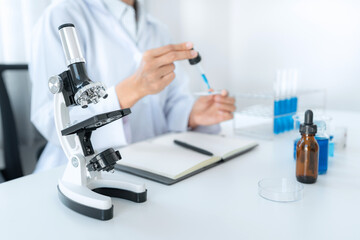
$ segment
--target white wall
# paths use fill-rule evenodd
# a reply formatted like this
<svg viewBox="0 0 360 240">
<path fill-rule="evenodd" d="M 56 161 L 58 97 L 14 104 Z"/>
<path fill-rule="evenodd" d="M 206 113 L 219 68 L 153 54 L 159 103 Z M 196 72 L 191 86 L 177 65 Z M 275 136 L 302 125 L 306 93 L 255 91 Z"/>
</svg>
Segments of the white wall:
<svg viewBox="0 0 360 240">
<path fill-rule="evenodd" d="M 222 0 L 180 0 L 145 0 L 149 12 L 168 26 L 175 43 L 187 41 L 192 41 L 195 45 L 196 49 L 199 50 L 202 57 L 202 64 L 207 74 L 208 79 L 214 88 L 220 88 L 227 85 L 229 74 L 229 33 L 230 27 L 228 23 L 230 19 L 229 14 L 230 1 Z M 206 86 L 203 82 L 195 67 L 191 67 L 186 60 L 181 64 L 188 72 L 191 77 L 190 87 L 193 91 L 206 90 Z"/>
<path fill-rule="evenodd" d="M 270 89 L 277 69 L 294 67 L 299 69 L 302 86 L 311 86 L 315 88 L 326 88 L 328 92 L 327 108 L 360 110 L 360 98 L 358 92 L 360 88 L 360 16 L 360 0 L 354 0 L 210 0 L 144 0 L 149 12 L 167 24 L 175 42 L 193 41 L 203 57 L 203 65 L 210 81 L 215 88 L 229 88 L 233 93 L 249 91 L 256 89 Z M 45 7 L 52 0 L 0 0 L 0 62 L 25 62 L 27 58 L 27 50 L 26 46 L 33 25 Z M 192 91 L 203 90 L 205 87 L 195 69 L 186 62 L 182 63 L 192 78 L 190 85 Z"/>
<path fill-rule="evenodd" d="M 28 59 L 28 54 L 30 43 L 32 28 L 45 8 L 50 4 L 52 0 L 0 0 L 0 63 L 26 63 Z"/>
<path fill-rule="evenodd" d="M 304 87 L 326 88 L 328 93 L 327 104 L 328 109 L 346 109 L 360 111 L 360 43 L 360 1 L 349 0 L 209 0 L 146 0 L 149 11 L 168 25 L 176 42 L 190 40 L 197 44 L 204 58 L 204 67 L 208 73 L 209 80 L 218 88 L 224 87 L 229 89 L 233 92 L 243 92 L 259 89 L 271 89 L 276 70 L 280 68 L 298 68 L 300 75 L 300 85 Z M 196 90 L 202 87 L 201 81 L 194 80 L 191 85 L 192 90 Z M 192 76 L 197 76 L 189 70 Z"/>
</svg>

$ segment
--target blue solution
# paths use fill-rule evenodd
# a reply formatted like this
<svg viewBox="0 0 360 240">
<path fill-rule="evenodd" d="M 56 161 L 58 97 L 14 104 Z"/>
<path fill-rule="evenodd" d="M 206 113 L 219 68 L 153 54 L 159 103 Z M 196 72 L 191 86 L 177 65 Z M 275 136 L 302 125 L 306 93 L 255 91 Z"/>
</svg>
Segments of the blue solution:
<svg viewBox="0 0 360 240">
<path fill-rule="evenodd" d="M 210 88 L 211 90 L 211 88 L 207 79 L 205 75 L 206 74 L 203 74 L 201 75 L 209 90 Z"/>
<path fill-rule="evenodd" d="M 331 134 L 329 141 L 329 157 L 334 157 L 334 144 L 333 137 Z"/>
<path fill-rule="evenodd" d="M 315 137 L 316 141 L 317 140 L 319 147 L 319 158 L 318 173 L 321 174 L 325 174 L 327 171 L 328 165 L 329 147 L 329 139 L 327 138 L 319 137 Z"/>
<path fill-rule="evenodd" d="M 278 134 L 282 133 L 283 130 L 282 117 L 277 117 L 276 122 L 277 128 L 277 132 Z"/>
<path fill-rule="evenodd" d="M 293 118 L 294 114 L 291 114 L 289 117 L 290 130 L 293 130 L 294 128 L 294 122 Z"/>
<path fill-rule="evenodd" d="M 283 112 L 287 115 L 284 118 L 285 122 L 284 131 L 288 131 L 291 130 L 291 122 L 290 120 L 291 116 L 287 116 L 292 112 L 291 105 L 291 99 L 289 98 L 287 99 L 285 99 L 285 112 Z"/>
<path fill-rule="evenodd" d="M 278 133 L 280 133 L 284 132 L 285 125 L 284 125 L 285 123 L 283 117 L 279 117 L 278 120 Z M 279 100 L 279 108 L 278 115 L 280 115 L 284 114 L 285 102 L 285 100 Z"/>
<path fill-rule="evenodd" d="M 296 150 L 297 144 L 300 139 L 301 138 L 298 138 L 294 140 L 294 154 L 293 155 L 295 161 L 296 159 Z"/>
<path fill-rule="evenodd" d="M 293 97 L 290 99 L 291 105 L 291 112 L 296 113 L 297 111 L 297 101 L 298 101 L 297 97 Z"/>
<path fill-rule="evenodd" d="M 279 134 L 279 119 L 277 117 L 279 114 L 280 102 L 279 100 L 275 100 L 274 103 L 274 126 L 273 131 L 275 134 Z"/>
<path fill-rule="evenodd" d="M 297 99 L 296 97 L 292 97 L 287 99 L 277 100 L 274 101 L 274 123 L 273 132 L 276 134 L 292 130 L 294 127 L 293 115 L 296 113 L 297 107 Z"/>
<path fill-rule="evenodd" d="M 274 126 L 273 130 L 274 134 L 279 134 L 278 125 L 278 119 L 276 118 L 274 118 Z"/>
<path fill-rule="evenodd" d="M 288 115 L 290 116 L 287 116 L 287 130 L 289 131 L 293 129 L 293 124 L 292 115 Z"/>
<path fill-rule="evenodd" d="M 282 133 L 286 131 L 286 116 L 281 116 L 283 117 L 280 117 L 279 127 L 280 131 L 280 133 Z"/>
<path fill-rule="evenodd" d="M 293 130 L 294 128 L 294 121 L 293 116 L 296 114 L 297 110 L 297 97 L 291 97 L 290 101 L 290 105 L 291 107 L 290 112 L 292 113 L 290 117 L 290 123 L 291 125 L 290 130 Z M 298 129 L 297 127 L 296 129 Z"/>
</svg>

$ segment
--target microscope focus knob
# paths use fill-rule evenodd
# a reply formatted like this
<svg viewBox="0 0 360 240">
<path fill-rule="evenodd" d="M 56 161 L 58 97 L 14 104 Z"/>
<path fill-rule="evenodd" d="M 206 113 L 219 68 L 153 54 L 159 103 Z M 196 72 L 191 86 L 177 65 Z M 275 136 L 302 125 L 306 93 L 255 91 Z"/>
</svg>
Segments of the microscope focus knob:
<svg viewBox="0 0 360 240">
<path fill-rule="evenodd" d="M 63 82 L 60 76 L 57 75 L 55 76 L 50 77 L 49 81 L 48 82 L 48 86 L 51 93 L 54 94 L 61 92 L 63 88 Z"/>
</svg>

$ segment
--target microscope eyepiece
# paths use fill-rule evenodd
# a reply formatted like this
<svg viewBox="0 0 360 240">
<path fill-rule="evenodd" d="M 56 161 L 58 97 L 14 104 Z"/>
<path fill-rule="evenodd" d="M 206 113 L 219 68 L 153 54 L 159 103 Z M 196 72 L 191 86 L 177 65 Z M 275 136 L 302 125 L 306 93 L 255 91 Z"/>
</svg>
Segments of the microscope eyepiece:
<svg viewBox="0 0 360 240">
<path fill-rule="evenodd" d="M 85 64 L 85 60 L 82 54 L 80 46 L 74 25 L 70 23 L 67 23 L 60 26 L 59 29 L 60 38 L 62 43 L 63 48 L 66 59 L 66 62 L 67 66 L 71 65 L 71 64 L 79 62 L 84 62 Z"/>
<path fill-rule="evenodd" d="M 66 23 L 61 25 L 58 27 L 58 31 L 59 30 L 65 27 L 75 27 L 74 24 L 70 23 Z"/>
</svg>

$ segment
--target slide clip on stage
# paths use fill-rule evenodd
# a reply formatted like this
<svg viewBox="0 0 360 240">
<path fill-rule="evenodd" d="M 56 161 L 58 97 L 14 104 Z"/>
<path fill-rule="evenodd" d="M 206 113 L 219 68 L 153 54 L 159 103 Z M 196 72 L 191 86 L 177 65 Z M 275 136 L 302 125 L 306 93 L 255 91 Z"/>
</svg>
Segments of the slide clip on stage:
<svg viewBox="0 0 360 240">
<path fill-rule="evenodd" d="M 75 211 L 90 217 L 103 220 L 110 220 L 113 216 L 113 205 L 110 197 L 117 197 L 122 198 L 136 202 L 145 202 L 148 194 L 144 184 L 137 184 L 121 181 L 117 179 L 111 174 L 104 174 L 103 171 L 112 171 L 116 162 L 121 159 L 120 153 L 111 148 L 99 153 L 94 150 L 91 141 L 91 135 L 94 130 L 121 118 L 131 113 L 130 109 L 124 109 L 97 115 L 79 123 L 71 125 L 68 107 L 79 105 L 85 109 L 90 103 L 96 103 L 102 98 L 107 98 L 105 87 L 101 82 L 94 82 L 88 78 L 85 64 L 85 60 L 82 55 L 75 29 L 74 24 L 64 24 L 59 27 L 59 31 L 61 40 L 67 63 L 68 69 L 59 75 L 54 76 L 49 79 L 49 89 L 55 95 L 54 100 L 54 115 L 57 133 L 62 147 L 68 159 L 68 163 L 62 178 L 58 181 L 58 189 L 59 197 L 63 204 Z"/>
</svg>

